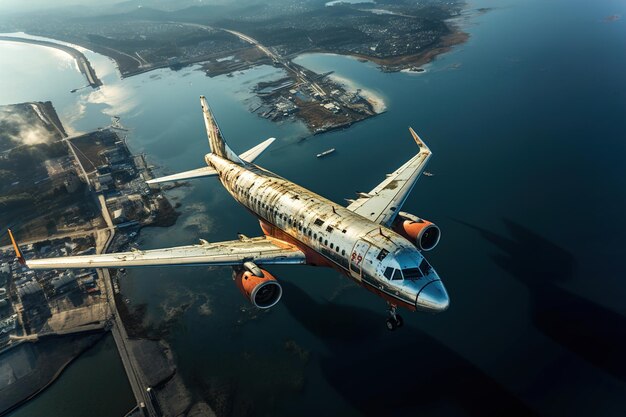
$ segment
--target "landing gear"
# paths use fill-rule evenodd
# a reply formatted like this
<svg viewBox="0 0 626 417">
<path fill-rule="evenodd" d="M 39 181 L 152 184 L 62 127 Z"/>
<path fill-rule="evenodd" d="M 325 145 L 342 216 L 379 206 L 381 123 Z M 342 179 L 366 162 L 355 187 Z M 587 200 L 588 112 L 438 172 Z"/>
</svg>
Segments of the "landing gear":
<svg viewBox="0 0 626 417">
<path fill-rule="evenodd" d="M 390 303 L 388 311 L 390 316 L 386 321 L 386 326 L 389 331 L 393 331 L 398 328 L 403 326 L 403 319 L 400 315 L 396 313 L 396 306 Z"/>
</svg>

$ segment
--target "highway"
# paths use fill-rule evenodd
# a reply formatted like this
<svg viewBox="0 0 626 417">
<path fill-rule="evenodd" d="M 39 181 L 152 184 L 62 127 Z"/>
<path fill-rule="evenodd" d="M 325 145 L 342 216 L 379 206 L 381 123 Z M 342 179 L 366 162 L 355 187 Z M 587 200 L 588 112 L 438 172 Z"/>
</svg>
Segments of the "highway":
<svg viewBox="0 0 626 417">
<path fill-rule="evenodd" d="M 105 284 L 106 294 L 110 311 L 111 323 L 111 330 L 130 385 L 138 405 L 142 404 L 146 405 L 143 409 L 145 416 L 154 417 L 160 416 L 153 404 L 146 390 L 148 387 L 145 381 L 139 365 L 135 359 L 131 349 L 128 343 L 129 338 L 117 309 L 111 278 L 108 269 L 97 269 L 98 274 Z M 104 232 L 104 230 L 110 230 L 108 237 L 104 240 L 101 234 L 96 250 L 98 254 L 106 252 L 114 238 L 115 234 L 115 229 L 106 206 L 103 195 L 99 194 L 97 199 L 101 208 L 102 215 L 106 222 L 108 227 L 99 231 L 99 234 Z"/>
<path fill-rule="evenodd" d="M 307 74 L 300 69 L 292 67 L 294 64 L 289 60 L 282 57 L 274 53 L 268 48 L 261 44 L 260 42 L 253 38 L 240 32 L 227 29 L 221 29 L 236 36 L 242 40 L 255 46 L 273 60 L 274 63 L 283 66 L 287 71 L 291 71 L 301 83 L 311 86 L 311 88 L 321 96 L 326 96 L 326 92 L 313 80 L 310 79 Z"/>
<path fill-rule="evenodd" d="M 264 46 L 255 39 L 249 36 L 239 32 L 227 29 L 221 29 L 234 35 L 247 42 L 255 46 L 263 52 L 275 62 L 279 63 L 283 62 L 282 61 L 279 56 L 270 51 L 267 47 Z"/>
</svg>

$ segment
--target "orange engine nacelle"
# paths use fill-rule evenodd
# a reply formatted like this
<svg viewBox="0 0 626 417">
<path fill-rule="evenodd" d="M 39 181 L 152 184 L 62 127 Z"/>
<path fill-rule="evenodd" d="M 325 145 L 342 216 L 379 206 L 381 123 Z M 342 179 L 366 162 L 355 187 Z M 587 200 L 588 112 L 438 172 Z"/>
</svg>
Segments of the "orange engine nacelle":
<svg viewBox="0 0 626 417">
<path fill-rule="evenodd" d="M 420 218 L 408 213 L 400 212 L 393 224 L 393 230 L 410 240 L 420 249 L 424 251 L 429 251 L 436 247 L 439 242 L 441 236 L 441 232 L 438 226 L 431 222 Z"/>
<path fill-rule="evenodd" d="M 264 269 L 259 268 L 263 276 L 258 276 L 248 270 L 244 269 L 235 273 L 234 279 L 237 286 L 243 295 L 255 306 L 262 309 L 270 308 L 276 304 L 280 299 L 282 295 L 282 288 L 274 276 Z"/>
</svg>

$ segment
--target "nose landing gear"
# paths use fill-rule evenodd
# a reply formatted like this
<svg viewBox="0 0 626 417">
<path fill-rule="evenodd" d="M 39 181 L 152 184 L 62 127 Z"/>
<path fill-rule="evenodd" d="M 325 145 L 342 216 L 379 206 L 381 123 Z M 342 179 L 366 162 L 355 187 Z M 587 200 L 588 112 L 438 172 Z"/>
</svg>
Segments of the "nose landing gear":
<svg viewBox="0 0 626 417">
<path fill-rule="evenodd" d="M 403 326 L 403 320 L 400 315 L 396 313 L 397 306 L 393 304 L 389 304 L 388 312 L 390 317 L 386 321 L 386 326 L 389 331 L 393 331 L 398 328 Z"/>
</svg>

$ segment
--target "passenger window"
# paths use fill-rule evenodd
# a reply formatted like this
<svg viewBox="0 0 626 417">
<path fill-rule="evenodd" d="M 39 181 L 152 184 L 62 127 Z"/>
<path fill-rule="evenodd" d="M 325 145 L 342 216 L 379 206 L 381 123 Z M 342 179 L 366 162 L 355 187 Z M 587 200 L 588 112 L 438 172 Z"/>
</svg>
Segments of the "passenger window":
<svg viewBox="0 0 626 417">
<path fill-rule="evenodd" d="M 328 240 L 325 240 L 324 242 L 324 246 L 325 244 L 327 247 L 328 243 Z"/>
<path fill-rule="evenodd" d="M 342 250 L 341 252 L 342 256 L 345 256 L 345 250 Z"/>
<path fill-rule="evenodd" d="M 336 252 L 339 253 L 340 249 L 338 245 L 336 248 Z"/>
<path fill-rule="evenodd" d="M 332 242 L 330 245 L 331 250 L 332 248 L 333 250 L 334 245 Z"/>
<path fill-rule="evenodd" d="M 315 240 L 317 240 L 317 234 L 315 233 L 313 237 L 314 237 Z"/>
</svg>

